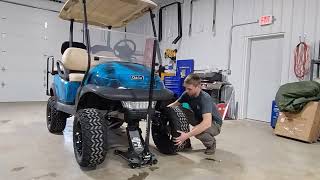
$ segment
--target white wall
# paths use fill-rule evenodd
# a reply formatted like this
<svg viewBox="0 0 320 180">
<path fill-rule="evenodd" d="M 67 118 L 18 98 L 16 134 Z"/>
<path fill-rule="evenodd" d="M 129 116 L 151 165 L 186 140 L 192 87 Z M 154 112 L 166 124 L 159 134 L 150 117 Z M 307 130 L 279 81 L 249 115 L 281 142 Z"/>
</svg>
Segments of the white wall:
<svg viewBox="0 0 320 180">
<path fill-rule="evenodd" d="M 54 12 L 16 5 L 0 1 L 0 30 L 1 34 L 0 39 L 0 69 L 5 68 L 5 71 L 0 70 L 0 102 L 29 101 L 39 101 L 46 100 L 45 90 L 46 80 L 46 59 L 48 55 L 52 55 L 59 59 L 61 58 L 60 49 L 62 42 L 67 41 L 69 37 L 69 23 L 61 20 L 58 17 L 58 13 Z M 54 3 L 34 0 L 32 1 L 18 1 L 16 2 L 44 8 L 49 8 L 53 10 L 57 10 L 61 8 L 58 3 Z M 83 41 L 80 30 L 81 26 L 75 24 L 75 40 Z M 6 85 L 1 86 L 2 82 Z M 47 29 L 45 26 L 47 23 Z"/>
<path fill-rule="evenodd" d="M 274 1 L 266 0 L 250 0 L 242 1 L 237 0 L 235 3 L 235 7 L 234 22 L 235 24 L 253 21 L 258 17 L 265 14 L 272 14 L 275 16 L 276 20 L 272 26 L 260 27 L 257 25 L 249 25 L 235 29 L 233 37 L 234 41 L 232 48 L 232 60 L 231 66 L 232 74 L 230 77 L 230 81 L 236 86 L 237 98 L 240 104 L 240 117 L 242 117 L 244 113 L 244 104 L 243 104 L 245 96 L 243 96 L 245 87 L 243 76 L 244 70 L 244 63 L 246 59 L 246 53 L 247 37 L 252 36 L 273 34 L 280 33 L 284 33 L 284 44 L 282 68 L 281 83 L 283 84 L 289 82 L 298 81 L 293 72 L 293 51 L 295 47 L 299 42 L 299 35 L 306 33 L 306 41 L 311 47 L 311 57 L 318 57 L 318 52 L 312 49 L 318 49 L 318 44 L 320 37 L 320 24 L 318 20 L 320 4 L 318 0 L 272 0 Z M 266 73 L 272 73 L 272 69 L 266 69 Z M 306 77 L 307 80 L 310 77 Z"/>
<path fill-rule="evenodd" d="M 320 2 L 317 0 L 234 0 L 234 12 L 232 17 L 233 0 L 217 0 L 216 31 L 215 35 L 213 35 L 210 28 L 212 23 L 208 12 L 212 6 L 212 1 L 206 0 L 200 0 L 196 3 L 203 3 L 203 7 L 208 9 L 195 12 L 200 18 L 200 22 L 196 22 L 199 29 L 203 29 L 203 32 L 196 32 L 190 38 L 188 35 L 190 0 L 183 0 L 183 37 L 178 46 L 171 45 L 169 40 L 161 43 L 162 51 L 166 48 L 178 48 L 178 59 L 183 59 L 194 58 L 196 63 L 196 69 L 208 68 L 227 69 L 228 61 L 229 31 L 231 27 L 233 18 L 233 25 L 257 21 L 261 15 L 272 14 L 276 19 L 273 25 L 261 27 L 257 24 L 245 25 L 234 28 L 232 38 L 233 39 L 231 55 L 231 74 L 228 78 L 231 83 L 235 86 L 236 92 L 236 99 L 239 103 L 239 117 L 242 118 L 243 114 L 244 90 L 245 86 L 243 77 L 245 64 L 247 57 L 247 49 L 248 37 L 284 33 L 284 45 L 281 84 L 298 80 L 293 73 L 293 51 L 295 47 L 299 42 L 299 35 L 307 34 L 306 41 L 311 47 L 311 57 L 318 57 L 318 43 L 320 39 L 320 27 L 319 16 Z M 169 13 L 167 13 L 169 17 L 165 19 L 167 24 L 170 24 L 164 28 L 174 29 L 172 21 L 176 22 L 175 13 L 175 8 L 168 8 Z M 266 73 L 272 73 L 272 70 L 266 69 Z"/>
<path fill-rule="evenodd" d="M 186 0 L 182 6 L 183 17 L 182 21 L 183 27 L 183 35 L 182 40 L 175 45 L 171 43 L 176 36 L 176 25 L 173 24 L 174 27 L 170 27 L 170 19 L 177 23 L 176 17 L 165 17 L 165 13 L 163 13 L 164 22 L 163 35 L 163 40 L 161 43 L 163 53 L 166 48 L 178 48 L 178 59 L 188 59 L 192 58 L 196 60 L 195 69 L 212 68 L 224 69 L 227 65 L 226 63 L 227 58 L 229 33 L 228 32 L 231 22 L 231 10 L 229 7 L 232 5 L 227 1 L 217 1 L 217 10 L 216 33 L 212 32 L 213 2 L 212 0 L 204 0 L 194 1 L 192 29 L 192 34 L 189 38 L 188 31 L 189 33 L 190 5 L 190 0 Z M 172 29 L 171 32 L 174 33 L 173 37 L 168 37 L 165 32 L 167 28 Z M 176 11 L 176 7 L 169 7 L 167 11 L 171 10 Z M 171 13 L 176 16 L 177 13 Z"/>
<path fill-rule="evenodd" d="M 49 1 L 47 0 L 7 0 L 5 1 L 16 3 L 23 4 L 31 6 L 33 6 L 37 7 L 51 10 L 56 11 L 60 11 L 61 8 L 63 4 Z"/>
</svg>

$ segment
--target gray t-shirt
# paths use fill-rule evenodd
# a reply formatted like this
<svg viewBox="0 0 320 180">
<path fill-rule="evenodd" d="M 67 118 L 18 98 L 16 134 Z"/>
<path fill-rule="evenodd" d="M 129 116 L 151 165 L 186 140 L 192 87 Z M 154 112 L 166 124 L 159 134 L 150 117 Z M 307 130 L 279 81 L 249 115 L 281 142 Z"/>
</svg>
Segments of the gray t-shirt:
<svg viewBox="0 0 320 180">
<path fill-rule="evenodd" d="M 212 120 L 216 122 L 217 124 L 221 126 L 222 124 L 222 119 L 218 111 L 214 102 L 210 95 L 202 90 L 201 91 L 198 97 L 191 97 L 185 92 L 182 94 L 178 100 L 179 103 L 188 103 L 193 111 L 195 115 L 195 119 L 193 119 L 197 122 L 191 124 L 198 124 L 202 122 L 202 115 L 206 113 L 211 113 L 212 115 Z"/>
</svg>

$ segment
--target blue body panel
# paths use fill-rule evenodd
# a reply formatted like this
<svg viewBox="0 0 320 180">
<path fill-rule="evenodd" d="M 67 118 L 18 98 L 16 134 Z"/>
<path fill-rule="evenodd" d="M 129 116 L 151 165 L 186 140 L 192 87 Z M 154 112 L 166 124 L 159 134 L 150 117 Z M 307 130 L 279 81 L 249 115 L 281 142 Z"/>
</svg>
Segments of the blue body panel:
<svg viewBox="0 0 320 180">
<path fill-rule="evenodd" d="M 106 87 L 110 87 L 120 89 L 149 89 L 150 83 L 150 75 L 151 69 L 143 65 L 139 64 L 124 62 L 107 62 L 97 65 L 96 67 L 90 70 L 89 74 L 88 79 L 85 84 L 93 84 Z M 164 86 L 159 76 L 155 76 L 155 84 L 154 89 L 157 90 L 164 89 Z"/>
<path fill-rule="evenodd" d="M 87 79 L 83 85 L 93 84 L 98 86 L 115 88 L 116 89 L 141 89 L 148 90 L 150 85 L 150 77 L 151 69 L 143 65 L 139 64 L 132 63 L 126 62 L 118 62 L 115 61 L 111 62 L 106 62 L 98 65 L 93 68 L 89 71 Z M 63 80 L 59 75 L 54 75 L 54 84 L 56 91 L 56 95 L 59 101 L 66 104 L 74 104 L 77 92 L 81 82 L 71 82 Z M 159 76 L 155 76 L 155 81 L 154 90 L 160 90 L 165 88 L 164 85 Z"/>
<path fill-rule="evenodd" d="M 59 76 L 60 75 L 55 75 L 54 78 L 54 84 L 56 92 L 56 96 L 57 96 L 59 101 L 66 104 L 74 104 L 77 91 L 80 85 L 80 82 L 70 82 L 66 81 Z"/>
</svg>

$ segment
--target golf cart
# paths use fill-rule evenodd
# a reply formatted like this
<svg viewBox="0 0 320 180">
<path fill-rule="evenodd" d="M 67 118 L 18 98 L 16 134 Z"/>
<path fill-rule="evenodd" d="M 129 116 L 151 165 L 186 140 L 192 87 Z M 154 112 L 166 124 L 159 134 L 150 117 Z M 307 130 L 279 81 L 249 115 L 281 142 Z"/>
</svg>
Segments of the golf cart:
<svg viewBox="0 0 320 180">
<path fill-rule="evenodd" d="M 164 87 L 163 83 L 155 71 L 155 61 L 157 44 L 153 10 L 157 5 L 149 0 L 68 0 L 64 5 L 60 13 L 59 17 L 70 22 L 70 36 L 69 41 L 63 43 L 61 49 L 62 59 L 57 61 L 52 57 L 47 58 L 47 76 L 53 75 L 53 82 L 50 88 L 48 85 L 49 77 L 47 77 L 47 93 L 50 97 L 47 104 L 47 128 L 52 133 L 60 133 L 65 129 L 67 117 L 74 116 L 73 129 L 73 144 L 75 156 L 79 165 L 83 167 L 94 167 L 103 162 L 107 151 L 107 134 L 110 129 L 120 127 L 125 121 L 129 145 L 128 152 L 118 150 L 114 152 L 127 160 L 130 167 L 134 168 L 157 163 L 157 158 L 149 151 L 149 137 L 151 125 L 153 138 L 157 147 L 162 153 L 171 154 L 182 148 L 174 145 L 172 137 L 177 136 L 177 130 L 188 131 L 188 125 L 183 121 L 177 121 L 180 119 L 185 120 L 184 116 L 178 113 L 179 109 L 173 108 L 168 109 L 164 107 L 173 99 L 173 93 Z M 150 13 L 154 36 L 150 37 L 127 33 L 110 31 L 110 29 L 122 27 L 148 12 Z M 89 34 L 89 25 L 100 27 L 100 31 L 108 34 L 107 42 L 102 41 L 92 46 Z M 73 30 L 74 22 L 83 23 L 85 44 L 73 41 Z M 146 138 L 142 138 L 139 122 L 143 119 L 147 120 Z M 110 39 L 113 34 L 120 40 L 113 43 Z M 178 119 L 176 122 L 169 122 L 171 119 Z M 162 112 L 169 114 L 170 118 Z"/>
</svg>

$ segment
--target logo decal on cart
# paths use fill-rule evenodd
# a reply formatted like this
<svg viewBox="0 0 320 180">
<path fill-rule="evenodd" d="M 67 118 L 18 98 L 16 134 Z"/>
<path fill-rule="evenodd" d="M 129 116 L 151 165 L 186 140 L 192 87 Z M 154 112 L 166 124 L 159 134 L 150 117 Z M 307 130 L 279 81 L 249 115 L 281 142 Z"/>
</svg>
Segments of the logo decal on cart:
<svg viewBox="0 0 320 180">
<path fill-rule="evenodd" d="M 131 75 L 131 80 L 144 80 L 144 76 L 140 75 Z"/>
</svg>

